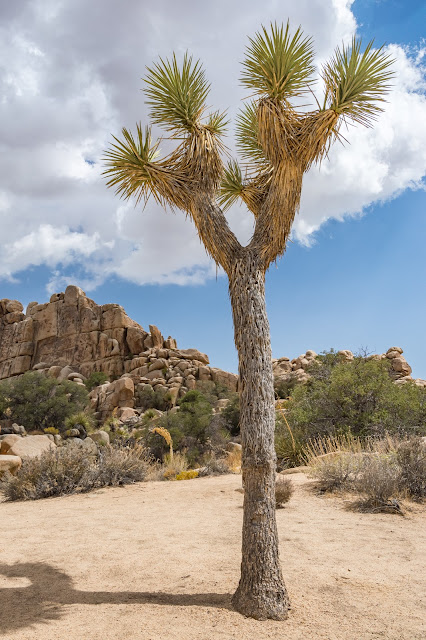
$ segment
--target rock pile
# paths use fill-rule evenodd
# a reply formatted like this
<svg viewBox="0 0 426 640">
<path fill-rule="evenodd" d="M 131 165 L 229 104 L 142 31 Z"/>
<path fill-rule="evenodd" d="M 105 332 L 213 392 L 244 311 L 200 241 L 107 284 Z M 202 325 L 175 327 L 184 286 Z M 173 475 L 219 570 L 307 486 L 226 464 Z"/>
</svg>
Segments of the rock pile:
<svg viewBox="0 0 426 640">
<path fill-rule="evenodd" d="M 286 356 L 278 359 L 273 359 L 273 371 L 276 382 L 283 382 L 288 383 L 292 382 L 303 383 L 307 381 L 310 377 L 307 371 L 316 359 L 318 354 L 311 350 L 309 350 L 290 361 Z M 412 380 L 418 386 L 426 388 L 426 380 L 418 379 L 413 379 L 411 375 L 412 369 L 404 357 L 402 348 L 398 347 L 392 347 L 382 354 L 373 354 L 366 357 L 366 359 L 382 360 L 386 359 L 390 360 L 390 375 L 396 384 L 403 384 Z M 353 353 L 349 350 L 341 350 L 337 352 L 342 361 L 352 361 L 354 357 Z"/>
<path fill-rule="evenodd" d="M 24 314 L 22 304 L 17 300 L 0 299 L 0 379 L 4 379 L 33 370 L 56 378 L 60 381 L 67 379 L 83 386 L 86 378 L 94 371 L 104 372 L 108 377 L 119 379 L 96 388 L 91 395 L 91 404 L 102 420 L 118 407 L 118 415 L 130 417 L 135 406 L 135 396 L 145 388 L 163 391 L 169 394 L 171 405 L 175 404 L 177 398 L 196 386 L 196 381 L 211 381 L 223 384 L 232 390 L 237 390 L 238 376 L 209 366 L 209 357 L 195 349 L 178 349 L 176 342 L 172 337 L 164 338 L 156 326 L 150 324 L 148 333 L 137 323 L 129 318 L 122 307 L 116 304 L 98 305 L 76 286 L 69 286 L 64 293 L 52 294 L 49 303 L 41 304 L 32 301 Z"/>
</svg>

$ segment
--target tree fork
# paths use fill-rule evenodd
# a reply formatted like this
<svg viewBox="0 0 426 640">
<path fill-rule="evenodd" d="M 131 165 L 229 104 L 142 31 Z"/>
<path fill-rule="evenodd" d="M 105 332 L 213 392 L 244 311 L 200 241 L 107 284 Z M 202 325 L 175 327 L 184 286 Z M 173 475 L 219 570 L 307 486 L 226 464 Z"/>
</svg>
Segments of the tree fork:
<svg viewBox="0 0 426 640">
<path fill-rule="evenodd" d="M 282 620 L 287 618 L 290 605 L 280 566 L 279 558 L 275 506 L 276 455 L 274 445 L 275 410 L 270 333 L 265 304 L 265 274 L 254 255 L 247 251 L 244 256 L 235 262 L 229 276 L 229 287 L 234 321 L 235 341 L 239 356 L 241 411 L 240 423 L 243 453 L 242 466 L 244 489 L 244 516 L 243 523 L 241 577 L 238 588 L 232 599 L 234 608 L 244 615 L 258 619 L 271 619 Z"/>
</svg>

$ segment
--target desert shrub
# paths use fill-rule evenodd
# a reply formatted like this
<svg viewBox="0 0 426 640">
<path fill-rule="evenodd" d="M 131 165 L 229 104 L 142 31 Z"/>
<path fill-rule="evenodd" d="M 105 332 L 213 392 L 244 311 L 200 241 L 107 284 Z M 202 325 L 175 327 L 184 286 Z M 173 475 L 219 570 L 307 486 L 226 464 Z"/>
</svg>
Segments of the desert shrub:
<svg viewBox="0 0 426 640">
<path fill-rule="evenodd" d="M 163 479 L 168 480 L 175 478 L 179 474 L 187 470 L 188 466 L 188 461 L 185 454 L 179 452 L 175 452 L 172 457 L 168 453 L 164 457 L 164 463 L 163 467 L 162 472 Z"/>
<path fill-rule="evenodd" d="M 176 475 L 175 480 L 186 480 L 193 479 L 198 477 L 199 473 L 197 470 L 186 470 L 188 471 L 183 471 Z"/>
<path fill-rule="evenodd" d="M 354 453 L 347 451 L 337 451 L 324 454 L 316 458 L 311 461 L 309 474 L 317 479 L 317 486 L 320 491 L 324 491 L 349 490 L 362 467 L 364 454 Z"/>
<path fill-rule="evenodd" d="M 96 425 L 96 421 L 92 414 L 84 411 L 79 412 L 74 414 L 65 419 L 64 425 L 66 430 L 74 428 L 79 428 L 79 430 L 84 432 L 89 433 L 94 430 Z"/>
<path fill-rule="evenodd" d="M 89 392 L 96 387 L 108 381 L 108 376 L 104 372 L 98 371 L 93 371 L 89 376 L 84 383 L 86 387 Z"/>
<path fill-rule="evenodd" d="M 280 477 L 276 479 L 275 492 L 276 508 L 282 507 L 285 503 L 289 501 L 294 491 L 293 485 L 290 479 L 285 477 Z"/>
<path fill-rule="evenodd" d="M 401 486 L 405 489 L 409 496 L 416 500 L 420 500 L 426 497 L 426 447 L 420 438 L 413 438 L 400 444 L 397 449 L 396 454 L 397 462 L 400 468 L 400 476 Z"/>
<path fill-rule="evenodd" d="M 28 372 L 21 376 L 0 382 L 0 404 L 3 408 L 4 417 L 8 417 L 19 424 L 24 425 L 27 430 L 42 430 L 52 426 L 60 429 L 64 427 L 64 423 L 67 417 L 84 409 L 88 402 L 88 394 L 86 388 L 71 381 L 66 380 L 59 382 L 55 379 L 36 372 Z"/>
<path fill-rule="evenodd" d="M 230 398 L 235 395 L 231 390 L 221 383 L 210 381 L 196 381 L 196 388 L 208 401 L 213 407 L 218 399 L 226 399 Z"/>
<path fill-rule="evenodd" d="M 160 424 L 168 430 L 172 437 L 176 449 L 188 448 L 197 444 L 204 445 L 208 437 L 208 428 L 213 417 L 212 406 L 204 396 L 198 390 L 191 390 L 180 400 L 179 411 L 175 413 L 169 413 L 163 416 L 160 420 Z"/>
<path fill-rule="evenodd" d="M 285 399 L 289 397 L 298 383 L 296 378 L 292 378 L 288 380 L 274 379 L 274 386 L 275 396 L 280 399 Z"/>
<path fill-rule="evenodd" d="M 209 453 L 204 456 L 202 461 L 203 467 L 202 475 L 218 475 L 229 474 L 230 472 L 227 459 L 223 457 L 218 457 L 213 453 Z"/>
<path fill-rule="evenodd" d="M 5 498 L 10 501 L 23 500 L 32 500 L 74 493 L 87 484 L 92 464 L 90 459 L 82 454 L 76 447 L 62 447 L 44 452 L 41 456 L 23 461 L 22 467 L 15 476 L 9 475 L 3 477 L 0 486 Z"/>
<path fill-rule="evenodd" d="M 304 442 L 299 433 L 290 427 L 288 422 L 281 411 L 276 411 L 275 428 L 275 448 L 280 467 L 283 468 L 297 466 L 303 463 L 303 448 Z"/>
<path fill-rule="evenodd" d="M 397 497 L 401 494 L 401 481 L 400 468 L 394 455 L 369 454 L 363 457 L 361 467 L 352 482 L 353 490 L 360 495 L 360 499 L 357 504 L 362 509 L 374 511 L 392 511 L 401 512 L 401 507 Z"/>
<path fill-rule="evenodd" d="M 141 407 L 145 411 L 148 409 L 157 409 L 161 411 L 164 411 L 170 408 L 170 398 L 167 392 L 163 389 L 154 390 L 151 386 L 147 384 L 141 389 L 137 389 L 136 394 L 136 406 Z"/>
<path fill-rule="evenodd" d="M 240 435 L 240 404 L 239 395 L 236 393 L 232 395 L 228 404 L 221 413 L 221 417 L 223 421 L 224 426 L 229 432 L 233 437 Z"/>
<path fill-rule="evenodd" d="M 426 391 L 413 384 L 395 385 L 389 375 L 389 360 L 367 360 L 359 355 L 351 362 L 340 362 L 336 353 L 324 354 L 325 362 L 313 364 L 309 371 L 313 378 L 306 384 L 296 386 L 288 403 L 287 419 L 294 432 L 303 443 L 313 437 L 326 435 L 350 433 L 363 438 L 374 436 L 382 436 L 387 432 L 401 436 L 420 434 L 426 431 Z"/>
<path fill-rule="evenodd" d="M 0 482 L 0 489 L 3 493 L 5 498 L 10 501 L 21 500 L 32 500 L 80 492 L 86 492 L 104 486 L 113 486 L 131 483 L 144 480 L 149 468 L 149 458 L 145 448 L 140 447 L 130 448 L 119 448 L 108 446 L 101 448 L 97 456 L 85 456 L 79 447 L 62 447 L 44 452 L 41 456 L 24 461 L 22 466 L 16 475 L 6 474 Z"/>
<path fill-rule="evenodd" d="M 143 481 L 147 474 L 150 463 L 149 455 L 144 447 L 137 445 L 133 447 L 105 446 L 100 448 L 96 464 L 92 470 L 92 476 L 94 485 L 99 487 L 104 486 L 115 486 L 128 484 Z"/>
</svg>

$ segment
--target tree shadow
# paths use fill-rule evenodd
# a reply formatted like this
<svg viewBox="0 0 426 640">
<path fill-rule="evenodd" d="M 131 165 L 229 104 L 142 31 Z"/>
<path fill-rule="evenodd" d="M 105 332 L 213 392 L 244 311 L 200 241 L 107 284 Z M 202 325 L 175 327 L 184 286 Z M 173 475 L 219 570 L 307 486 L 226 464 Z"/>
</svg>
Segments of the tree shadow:
<svg viewBox="0 0 426 640">
<path fill-rule="evenodd" d="M 46 563 L 17 563 L 12 565 L 0 564 L 0 575 L 10 578 L 25 578 L 31 582 L 29 586 L 0 588 L 0 635 L 37 623 L 60 619 L 65 613 L 64 606 L 75 604 L 91 605 L 108 604 L 150 604 L 172 606 L 195 606 L 231 609 L 231 594 L 208 593 L 198 594 L 177 594 L 162 592 L 143 592 L 121 591 L 117 592 L 99 591 L 83 591 L 75 589 L 71 577 L 64 572 Z"/>
</svg>

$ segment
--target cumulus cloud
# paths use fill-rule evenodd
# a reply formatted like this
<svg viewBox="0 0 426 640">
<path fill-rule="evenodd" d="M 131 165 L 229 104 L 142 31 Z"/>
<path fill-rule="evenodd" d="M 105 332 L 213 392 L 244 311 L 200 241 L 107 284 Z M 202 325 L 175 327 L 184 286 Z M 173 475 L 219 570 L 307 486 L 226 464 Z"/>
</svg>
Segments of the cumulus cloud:
<svg viewBox="0 0 426 640">
<path fill-rule="evenodd" d="M 231 118 L 245 94 L 238 83 L 239 66 L 249 34 L 253 34 L 262 22 L 288 19 L 313 36 L 319 64 L 331 54 L 335 45 L 349 40 L 356 31 L 356 21 L 351 10 L 352 0 L 302 0 L 284 8 L 279 0 L 226 2 L 200 3 L 193 0 L 158 0 L 154 5 L 138 0 L 126 1 L 126 10 L 114 0 L 35 0 L 3 4 L 0 10 L 0 116 L 2 124 L 0 143 L 0 250 L 2 255 L 0 278 L 12 278 L 31 266 L 46 265 L 52 270 L 47 288 L 60 287 L 76 279 L 90 291 L 112 273 L 136 283 L 199 283 L 216 274 L 215 265 L 208 259 L 192 225 L 182 214 L 166 214 L 151 201 L 144 210 L 120 202 L 106 188 L 101 175 L 101 156 L 112 134 L 147 118 L 141 90 L 144 67 L 159 55 L 181 54 L 187 49 L 203 61 L 212 86 L 209 102 L 220 110 L 228 107 Z M 328 219 L 360 214 L 372 203 L 394 197 L 407 188 L 421 188 L 426 172 L 426 118 L 424 50 L 413 51 L 391 44 L 388 49 L 396 60 L 395 84 L 385 110 L 371 131 L 358 128 L 343 132 L 351 146 L 334 146 L 329 159 L 306 175 L 301 210 L 294 227 L 295 239 L 309 245 L 319 227 Z M 252 231 L 252 220 L 243 207 L 236 207 L 229 212 L 229 222 L 242 242 L 247 242 Z"/>
</svg>

